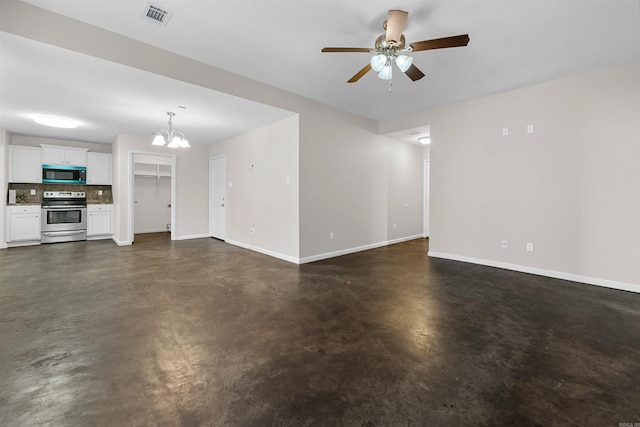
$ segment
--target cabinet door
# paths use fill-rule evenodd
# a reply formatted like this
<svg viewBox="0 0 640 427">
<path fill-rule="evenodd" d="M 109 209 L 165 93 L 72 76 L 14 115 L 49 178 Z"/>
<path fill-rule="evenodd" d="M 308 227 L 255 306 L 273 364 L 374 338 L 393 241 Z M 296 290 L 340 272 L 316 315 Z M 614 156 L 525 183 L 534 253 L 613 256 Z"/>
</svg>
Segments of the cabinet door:
<svg viewBox="0 0 640 427">
<path fill-rule="evenodd" d="M 9 236 L 8 241 L 12 242 L 30 240 L 40 240 L 40 214 L 34 213 L 12 213 L 10 216 Z"/>
<path fill-rule="evenodd" d="M 31 147 L 9 146 L 9 182 L 20 183 L 41 183 L 42 179 L 42 154 L 41 149 Z"/>
<path fill-rule="evenodd" d="M 107 205 L 101 206 L 99 205 L 88 207 L 87 224 L 87 236 L 104 235 L 112 235 L 111 205 Z"/>
<path fill-rule="evenodd" d="M 61 146 L 48 145 L 42 144 L 42 164 L 52 164 L 78 166 L 86 166 L 87 162 L 86 156 L 87 154 L 87 149 Z"/>
<path fill-rule="evenodd" d="M 76 166 L 87 166 L 87 155 L 86 150 L 82 150 L 67 149 L 65 152 L 65 164 Z"/>
<path fill-rule="evenodd" d="M 111 185 L 111 155 L 102 153 L 87 153 L 87 184 L 92 185 Z"/>
<path fill-rule="evenodd" d="M 61 147 L 46 146 L 42 148 L 42 164 L 65 164 L 65 149 Z"/>
</svg>

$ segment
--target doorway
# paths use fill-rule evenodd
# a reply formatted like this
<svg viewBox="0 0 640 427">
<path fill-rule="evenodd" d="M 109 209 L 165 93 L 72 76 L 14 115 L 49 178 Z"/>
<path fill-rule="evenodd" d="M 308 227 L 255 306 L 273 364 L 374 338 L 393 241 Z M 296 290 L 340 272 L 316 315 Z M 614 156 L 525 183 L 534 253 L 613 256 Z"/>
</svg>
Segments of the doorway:
<svg viewBox="0 0 640 427">
<path fill-rule="evenodd" d="M 429 235 L 429 218 L 430 196 L 430 159 L 424 160 L 423 175 L 423 237 L 428 239 Z"/>
<path fill-rule="evenodd" d="M 226 236 L 226 155 L 220 155 L 209 159 L 209 236 L 215 238 L 225 240 Z"/>
<path fill-rule="evenodd" d="M 136 234 L 155 233 L 164 233 L 175 241 L 175 154 L 160 154 L 145 152 L 130 151 L 129 162 L 130 177 L 129 184 L 129 239 L 133 244 Z"/>
</svg>

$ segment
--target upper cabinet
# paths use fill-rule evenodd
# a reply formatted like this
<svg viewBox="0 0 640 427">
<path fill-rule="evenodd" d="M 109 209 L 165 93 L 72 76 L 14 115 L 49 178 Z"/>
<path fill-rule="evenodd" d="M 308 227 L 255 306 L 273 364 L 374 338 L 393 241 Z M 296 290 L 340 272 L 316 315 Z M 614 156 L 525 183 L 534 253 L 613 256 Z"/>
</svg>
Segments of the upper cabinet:
<svg viewBox="0 0 640 427">
<path fill-rule="evenodd" d="M 42 152 L 41 148 L 9 145 L 9 182 L 16 183 L 42 183 Z"/>
<path fill-rule="evenodd" d="M 101 153 L 97 153 L 87 152 L 87 171 L 86 180 L 88 185 L 111 185 L 112 166 L 111 164 L 112 158 L 111 154 Z"/>
<path fill-rule="evenodd" d="M 67 147 L 41 144 L 42 150 L 42 164 L 46 164 L 80 166 L 87 166 L 87 153 L 88 149 L 84 148 Z"/>
</svg>

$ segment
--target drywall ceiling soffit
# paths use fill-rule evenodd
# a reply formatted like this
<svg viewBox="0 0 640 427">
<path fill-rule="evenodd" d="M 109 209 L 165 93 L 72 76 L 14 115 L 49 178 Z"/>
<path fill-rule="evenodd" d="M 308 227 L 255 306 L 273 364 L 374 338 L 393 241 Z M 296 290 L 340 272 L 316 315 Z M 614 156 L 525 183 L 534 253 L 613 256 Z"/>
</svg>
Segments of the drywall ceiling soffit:
<svg viewBox="0 0 640 427">
<path fill-rule="evenodd" d="M 294 113 L 194 85 L 9 34 L 0 32 L 1 61 L 0 72 L 0 127 L 16 134 L 94 142 L 112 143 L 118 134 L 148 135 L 151 142 L 153 133 L 163 128 L 168 130 L 168 110 L 176 113 L 173 122 L 174 129 L 183 132 L 191 144 L 211 144 L 288 117 Z M 59 129 L 38 125 L 32 120 L 35 115 L 56 115 L 76 119 L 80 124 L 77 129 Z"/>
</svg>

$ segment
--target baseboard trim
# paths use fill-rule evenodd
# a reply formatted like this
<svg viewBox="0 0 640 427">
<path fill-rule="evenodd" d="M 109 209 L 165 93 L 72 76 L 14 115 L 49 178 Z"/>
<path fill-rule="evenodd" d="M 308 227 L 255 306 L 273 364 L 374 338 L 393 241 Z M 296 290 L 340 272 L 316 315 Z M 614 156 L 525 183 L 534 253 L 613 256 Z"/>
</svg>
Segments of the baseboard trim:
<svg viewBox="0 0 640 427">
<path fill-rule="evenodd" d="M 299 261 L 300 264 L 308 263 L 331 258 L 368 250 L 403 242 L 422 238 L 422 234 L 418 234 L 385 241 L 356 247 L 349 248 L 337 251 L 315 255 L 302 258 Z"/>
<path fill-rule="evenodd" d="M 108 239 L 112 239 L 112 235 L 94 235 L 92 236 L 87 236 L 87 241 L 104 240 Z"/>
<path fill-rule="evenodd" d="M 1 243 L 3 244 L 0 244 L 0 249 L 7 249 L 8 247 L 9 246 L 5 243 Z"/>
<path fill-rule="evenodd" d="M 165 227 L 163 228 L 155 228 L 139 230 L 135 230 L 134 233 L 135 234 L 157 233 L 162 232 L 171 232 Z"/>
<path fill-rule="evenodd" d="M 294 257 L 259 247 L 241 242 L 232 240 L 225 240 L 226 243 L 246 249 L 261 253 L 270 256 L 286 261 L 297 264 L 301 264 L 299 258 Z"/>
<path fill-rule="evenodd" d="M 629 283 L 591 277 L 556 271 L 490 260 L 438 252 L 432 251 L 428 251 L 428 257 L 439 258 L 470 263 L 509 270 L 564 280 L 592 285 L 631 292 L 640 293 L 640 285 Z"/>
<path fill-rule="evenodd" d="M 196 235 L 176 236 L 175 240 L 186 240 L 202 238 L 206 238 L 210 237 L 209 234 L 196 234 Z"/>
<path fill-rule="evenodd" d="M 112 235 L 112 240 L 119 246 L 124 246 L 131 245 L 132 243 L 132 242 L 127 240 L 123 241 L 121 241 L 114 235 L 113 237 Z"/>
</svg>

